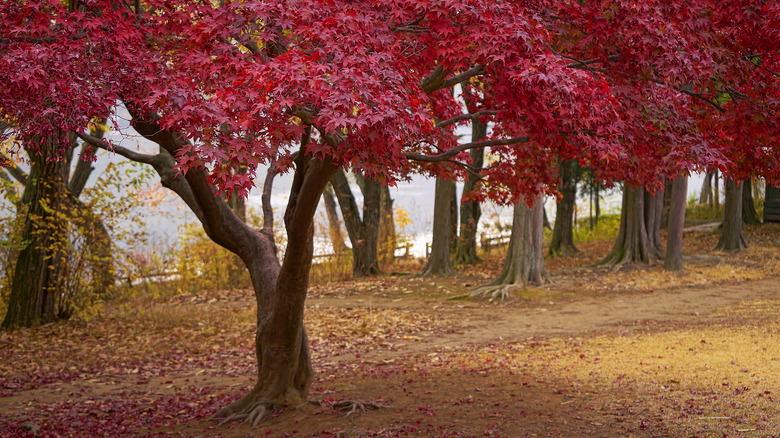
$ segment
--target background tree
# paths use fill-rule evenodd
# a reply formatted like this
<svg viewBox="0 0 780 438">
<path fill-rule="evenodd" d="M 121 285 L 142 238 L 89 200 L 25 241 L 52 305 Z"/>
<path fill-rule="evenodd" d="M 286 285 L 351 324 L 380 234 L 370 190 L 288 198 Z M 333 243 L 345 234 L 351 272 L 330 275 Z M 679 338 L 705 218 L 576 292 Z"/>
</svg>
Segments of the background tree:
<svg viewBox="0 0 780 438">
<path fill-rule="evenodd" d="M 26 173 L 17 166 L 8 169 L 10 175 L 25 188 L 18 207 L 18 220 L 22 221 L 21 235 L 14 239 L 23 243 L 16 257 L 10 284 L 9 309 L 4 318 L 2 327 L 7 329 L 32 326 L 70 317 L 77 305 L 89 295 L 91 300 L 110 298 L 115 279 L 111 237 L 100 216 L 79 199 L 94 168 L 91 164 L 94 156 L 94 148 L 84 145 L 80 159 L 71 170 L 72 154 L 60 160 L 47 160 L 45 154 L 39 155 L 29 149 L 30 173 Z M 80 251 L 72 247 L 75 234 L 82 237 L 85 248 Z M 56 139 L 52 136 L 45 144 L 45 148 L 57 148 Z M 103 136 L 102 128 L 92 132 L 97 136 Z M 86 281 L 72 281 L 77 277 L 85 277 Z M 56 152 L 49 149 L 49 155 Z"/>
<path fill-rule="evenodd" d="M 506 257 L 502 271 L 496 279 L 488 285 L 476 289 L 471 294 L 475 296 L 486 296 L 491 300 L 507 298 L 512 290 L 531 284 L 539 285 L 551 280 L 545 266 L 543 250 L 543 205 L 542 201 L 543 197 L 539 194 L 531 207 L 522 202 L 514 205 L 512 231 Z"/>
<path fill-rule="evenodd" d="M 742 200 L 742 215 L 743 223 L 749 225 L 757 225 L 761 223 L 761 220 L 755 208 L 753 197 L 753 188 L 752 181 L 748 179 L 749 180 L 743 181 Z"/>
<path fill-rule="evenodd" d="M 484 149 L 475 149 L 470 152 L 472 167 L 464 184 L 460 202 L 460 223 L 457 244 L 453 260 L 456 265 L 468 265 L 481 261 L 477 255 L 477 234 L 478 226 L 481 215 L 481 208 L 479 200 L 475 198 L 480 172 L 484 163 Z M 487 125 L 480 122 L 478 117 L 472 120 L 472 141 L 481 141 L 487 134 Z"/>
<path fill-rule="evenodd" d="M 556 215 L 553 229 L 552 238 L 548 251 L 549 257 L 566 256 L 579 251 L 574 244 L 573 232 L 574 226 L 573 222 L 576 204 L 577 185 L 579 178 L 580 169 L 578 160 L 568 160 L 560 162 L 559 169 L 559 173 L 561 181 L 559 188 L 561 196 L 556 205 Z"/>
<path fill-rule="evenodd" d="M 612 250 L 599 264 L 616 265 L 627 263 L 650 263 L 663 256 L 649 235 L 656 233 L 655 222 L 651 222 L 652 229 L 648 227 L 647 217 L 654 218 L 656 213 L 649 213 L 645 210 L 656 210 L 659 206 L 655 196 L 649 195 L 643 187 L 634 187 L 626 185 L 623 191 L 620 226 L 617 238 Z M 645 205 L 648 200 L 650 205 Z"/>
<path fill-rule="evenodd" d="M 438 276 L 455 274 L 455 271 L 450 260 L 452 211 L 451 207 L 455 189 L 455 181 L 442 178 L 437 178 L 435 188 L 433 232 L 431 251 L 426 264 L 421 273 L 423 276 L 433 275 Z"/>
<path fill-rule="evenodd" d="M 388 265 L 392 264 L 395 258 L 396 238 L 393 202 L 388 185 L 384 183 L 381 187 L 380 200 L 380 217 L 378 233 L 378 256 L 380 264 Z"/>
<path fill-rule="evenodd" d="M 333 177 L 331 183 L 339 203 L 346 228 L 352 246 L 353 260 L 353 276 L 356 278 L 380 274 L 377 252 L 381 217 L 381 200 L 382 184 L 377 181 L 364 178 L 356 173 L 356 178 L 361 180 L 359 185 L 362 189 L 363 195 L 362 217 L 359 211 L 355 198 L 350 188 L 346 173 L 340 169 Z"/>
<path fill-rule="evenodd" d="M 669 219 L 667 230 L 667 238 L 666 253 L 664 261 L 664 269 L 671 271 L 683 271 L 682 245 L 683 241 L 683 233 L 687 195 L 687 175 L 683 175 L 674 180 L 672 184 Z"/>
<path fill-rule="evenodd" d="M 742 233 L 743 216 L 742 211 L 743 202 L 742 197 L 743 187 L 743 182 L 737 182 L 728 177 L 726 180 L 726 197 L 724 207 L 724 217 L 721 236 L 715 248 L 717 250 L 732 251 L 736 251 L 747 248 L 747 244 Z"/>
<path fill-rule="evenodd" d="M 328 233 L 335 254 L 339 255 L 347 252 L 348 248 L 346 244 L 342 233 L 341 222 L 338 212 L 338 205 L 333 192 L 332 183 L 329 183 L 323 193 L 323 200 L 328 220 Z"/>
</svg>

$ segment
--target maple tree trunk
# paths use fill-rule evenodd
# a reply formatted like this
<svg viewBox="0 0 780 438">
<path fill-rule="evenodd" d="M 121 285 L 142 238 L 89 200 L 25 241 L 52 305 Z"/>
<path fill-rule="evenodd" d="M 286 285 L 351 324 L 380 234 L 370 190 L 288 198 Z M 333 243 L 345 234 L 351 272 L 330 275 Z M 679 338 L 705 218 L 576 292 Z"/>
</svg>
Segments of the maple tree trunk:
<svg viewBox="0 0 780 438">
<path fill-rule="evenodd" d="M 616 242 L 611 251 L 599 264 L 606 265 L 616 265 L 628 263 L 651 263 L 655 256 L 649 245 L 649 241 L 647 229 L 645 222 L 644 203 L 644 188 L 640 187 L 625 186 L 623 193 L 620 228 Z"/>
<path fill-rule="evenodd" d="M 688 177 L 685 175 L 676 179 L 672 182 L 668 228 L 666 252 L 664 263 L 664 269 L 670 271 L 683 271 L 682 245 L 683 245 L 683 232 L 687 197 Z"/>
<path fill-rule="evenodd" d="M 660 235 L 664 193 L 658 190 L 655 194 L 652 194 L 644 188 L 644 205 L 645 223 L 648 239 L 648 250 L 651 251 L 651 256 L 657 259 L 663 259 L 665 251 L 662 244 Z"/>
<path fill-rule="evenodd" d="M 742 183 L 743 188 L 742 191 L 742 215 L 743 223 L 749 225 L 757 225 L 762 223 L 755 208 L 753 197 L 753 188 L 750 180 L 747 180 Z"/>
<path fill-rule="evenodd" d="M 712 204 L 716 209 L 720 208 L 720 194 L 718 170 L 716 169 L 713 173 L 713 200 Z"/>
<path fill-rule="evenodd" d="M 703 180 L 699 200 L 699 205 L 708 204 L 713 205 L 712 185 L 713 173 L 706 173 Z"/>
<path fill-rule="evenodd" d="M 323 199 L 328 221 L 329 236 L 335 254 L 344 254 L 348 249 L 343 234 L 342 235 L 341 221 L 338 214 L 338 206 L 333 193 L 332 185 L 329 183 L 323 193 Z"/>
<path fill-rule="evenodd" d="M 29 327 L 58 320 L 57 294 L 66 275 L 62 244 L 65 230 L 61 223 L 60 214 L 67 203 L 67 190 L 66 181 L 70 163 L 68 160 L 52 161 L 46 160 L 45 156 L 53 156 L 59 146 L 57 139 L 50 136 L 41 146 L 43 157 L 32 151 L 27 151 L 31 161 L 31 171 L 27 178 L 21 202 L 26 209 L 20 241 L 27 242 L 19 252 L 13 273 L 8 309 L 2 324 L 2 329 L 12 329 L 20 327 Z"/>
<path fill-rule="evenodd" d="M 474 172 L 470 172 L 464 184 L 460 202 L 460 214 L 459 233 L 454 256 L 454 263 L 458 265 L 469 265 L 481 261 L 477 254 L 477 235 L 478 225 L 481 215 L 481 207 L 478 201 L 470 198 L 479 183 L 479 171 L 484 166 L 484 148 L 470 150 Z M 476 120 L 472 121 L 472 141 L 479 141 L 485 137 L 487 130 L 487 125 Z"/>
<path fill-rule="evenodd" d="M 507 298 L 511 290 L 531 284 L 539 285 L 550 281 L 550 277 L 544 262 L 543 245 L 543 208 L 542 197 L 540 194 L 535 201 L 533 207 L 528 207 L 522 200 L 514 205 L 512 231 L 506 257 L 501 274 L 491 284 L 475 289 L 471 294 L 477 296 L 488 296 L 491 300 Z"/>
<path fill-rule="evenodd" d="M 576 160 L 565 161 L 560 163 L 559 172 L 561 180 L 560 190 L 562 194 L 561 200 L 557 203 L 555 223 L 554 224 L 552 238 L 548 252 L 549 257 L 566 256 L 579 251 L 574 244 L 573 237 L 573 218 L 576 205 L 577 171 L 578 161 Z"/>
<path fill-rule="evenodd" d="M 722 225 L 722 233 L 719 241 L 714 250 L 735 251 L 748 248 L 742 231 L 742 182 L 737 183 L 729 178 L 726 181 L 726 196 L 724 210 L 724 219 Z"/>
<path fill-rule="evenodd" d="M 148 120 L 128 106 L 133 118 L 133 127 L 147 139 L 157 142 L 167 152 L 152 156 L 142 156 L 123 150 L 126 157 L 153 165 L 163 180 L 163 184 L 185 199 L 201 221 L 207 235 L 216 243 L 239 256 L 247 267 L 257 302 L 257 330 L 255 338 L 258 367 L 256 384 L 246 395 L 219 410 L 214 416 L 225 421 L 244 419 L 257 426 L 273 407 L 295 406 L 305 401 L 311 386 L 312 372 L 308 343 L 303 323 L 303 314 L 313 253 L 314 217 L 321 194 L 338 169 L 332 162 L 311 158 L 304 146 L 299 150 L 293 163 L 295 171 L 284 219 L 288 242 L 283 263 L 279 264 L 273 233 L 273 210 L 270 203 L 271 189 L 275 170 L 270 170 L 263 188 L 263 229 L 254 230 L 237 216 L 215 191 L 203 169 L 190 169 L 184 177 L 171 175 L 173 167 L 169 159 L 175 155 L 185 143 L 182 136 L 166 131 L 154 120 Z M 308 144 L 308 139 L 302 139 L 301 144 Z"/>
<path fill-rule="evenodd" d="M 393 200 L 390 194 L 389 187 L 383 184 L 380 187 L 380 215 L 378 233 L 378 257 L 380 262 L 385 265 L 389 265 L 393 263 L 395 258 L 396 236 L 395 231 L 395 226 L 393 210 Z"/>
<path fill-rule="evenodd" d="M 455 273 L 450 260 L 450 252 L 451 202 L 456 183 L 452 180 L 437 178 L 435 188 L 433 235 L 431 247 L 431 253 L 421 275 L 450 275 Z"/>
<path fill-rule="evenodd" d="M 340 169 L 333 177 L 331 183 L 339 203 L 344 221 L 353 250 L 353 276 L 357 278 L 380 274 L 377 251 L 379 222 L 381 215 L 380 203 L 381 195 L 381 183 L 369 179 L 364 181 L 362 219 L 344 171 Z"/>
</svg>

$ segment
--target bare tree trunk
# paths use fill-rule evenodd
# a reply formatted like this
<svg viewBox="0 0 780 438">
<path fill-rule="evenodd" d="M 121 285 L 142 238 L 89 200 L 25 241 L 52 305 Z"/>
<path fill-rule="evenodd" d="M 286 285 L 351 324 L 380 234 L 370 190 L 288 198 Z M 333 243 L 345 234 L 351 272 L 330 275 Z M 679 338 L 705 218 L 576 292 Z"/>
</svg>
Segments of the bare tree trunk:
<svg viewBox="0 0 780 438">
<path fill-rule="evenodd" d="M 720 207 L 720 196 L 719 179 L 718 172 L 716 168 L 713 173 L 713 204 L 714 208 L 719 209 Z"/>
<path fill-rule="evenodd" d="M 488 285 L 476 289 L 472 292 L 472 296 L 487 296 L 490 300 L 507 298 L 512 290 L 530 284 L 542 284 L 550 281 L 550 277 L 545 267 L 542 242 L 543 236 L 543 215 L 542 198 L 540 194 L 536 199 L 533 207 L 529 207 L 522 201 L 515 204 L 514 209 L 512 230 L 507 255 L 502 272 L 495 281 Z"/>
<path fill-rule="evenodd" d="M 323 193 L 323 199 L 328 220 L 329 226 L 329 235 L 333 249 L 335 254 L 344 254 L 348 249 L 343 234 L 342 235 L 341 221 L 338 214 L 338 206 L 333 193 L 332 184 L 328 184 Z"/>
<path fill-rule="evenodd" d="M 726 196 L 724 210 L 724 217 L 721 237 L 714 250 L 735 251 L 748 248 L 742 231 L 742 182 L 737 183 L 730 179 L 726 179 Z"/>
<path fill-rule="evenodd" d="M 381 214 L 380 206 L 381 192 L 381 183 L 370 179 L 363 180 L 363 197 L 362 220 L 345 174 L 343 170 L 339 170 L 333 177 L 331 183 L 338 199 L 344 221 L 353 250 L 353 276 L 357 278 L 380 274 L 377 251 L 379 224 Z"/>
<path fill-rule="evenodd" d="M 657 259 L 663 259 L 665 251 L 661 242 L 660 232 L 664 193 L 659 191 L 654 194 L 649 194 L 651 193 L 644 188 L 644 205 L 645 223 L 648 239 L 648 249 L 653 257 Z"/>
<path fill-rule="evenodd" d="M 699 202 L 700 205 L 707 204 L 713 205 L 712 182 L 713 177 L 713 173 L 706 173 L 703 181 L 700 193 Z"/>
<path fill-rule="evenodd" d="M 390 194 L 389 187 L 385 184 L 381 185 L 380 202 L 380 208 L 381 212 L 378 233 L 378 257 L 381 264 L 388 265 L 393 263 L 395 258 L 396 238 L 393 205 L 393 200 Z"/>
<path fill-rule="evenodd" d="M 464 183 L 460 207 L 460 229 L 454 259 L 454 263 L 458 265 L 469 265 L 481 261 L 477 255 L 477 233 L 478 225 L 481 215 L 481 208 L 479 202 L 471 198 L 472 194 L 479 184 L 479 177 L 478 172 L 482 169 L 484 162 L 484 148 L 470 150 L 474 171 L 469 173 L 468 179 Z M 487 125 L 476 120 L 472 121 L 472 141 L 478 141 L 483 139 L 487 132 Z"/>
<path fill-rule="evenodd" d="M 753 199 L 753 188 L 750 179 L 742 183 L 743 187 L 742 194 L 742 215 L 743 223 L 749 225 L 756 225 L 761 224 L 761 221 L 755 207 Z"/>
<path fill-rule="evenodd" d="M 618 265 L 628 263 L 651 263 L 654 259 L 654 253 L 649 246 L 649 241 L 644 212 L 644 188 L 640 187 L 625 186 L 623 193 L 620 228 L 616 242 L 611 251 L 599 264 L 606 265 Z"/>
<path fill-rule="evenodd" d="M 432 275 L 436 276 L 449 275 L 456 273 L 450 261 L 450 251 L 451 209 L 451 201 L 455 187 L 455 182 L 452 180 L 437 178 L 435 189 L 434 211 L 433 234 L 431 249 L 431 253 L 421 275 L 428 276 Z"/>
<path fill-rule="evenodd" d="M 562 196 L 560 200 L 557 204 L 556 216 L 553 230 L 552 239 L 548 252 L 549 257 L 566 256 L 580 251 L 574 246 L 573 229 L 573 217 L 576 204 L 576 200 L 577 176 L 579 164 L 578 160 L 561 161 L 559 169 L 560 178 L 561 182 L 560 189 Z"/>
<path fill-rule="evenodd" d="M 664 269 L 670 271 L 683 271 L 682 247 L 683 241 L 683 233 L 687 195 L 688 176 L 684 175 L 673 181 L 671 190 L 671 194 L 669 218 L 666 253 L 664 264 Z"/>
</svg>

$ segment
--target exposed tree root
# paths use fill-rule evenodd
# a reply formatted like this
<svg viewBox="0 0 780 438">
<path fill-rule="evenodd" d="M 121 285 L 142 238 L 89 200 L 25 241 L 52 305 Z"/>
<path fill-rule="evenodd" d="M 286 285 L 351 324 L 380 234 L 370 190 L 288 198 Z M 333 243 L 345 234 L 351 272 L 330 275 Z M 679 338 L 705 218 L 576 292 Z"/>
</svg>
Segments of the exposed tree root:
<svg viewBox="0 0 780 438">
<path fill-rule="evenodd" d="M 320 406 L 327 406 L 347 416 L 357 413 L 363 413 L 369 410 L 374 410 L 391 408 L 391 406 L 386 406 L 371 402 L 366 402 L 355 400 L 343 400 L 331 403 L 329 402 L 311 401 L 310 403 Z"/>
<path fill-rule="evenodd" d="M 210 418 L 213 420 L 220 420 L 216 427 L 220 427 L 226 424 L 234 421 L 243 420 L 255 427 L 259 425 L 274 409 L 274 404 L 261 400 L 252 400 L 254 398 L 244 397 L 226 406 L 221 409 Z"/>
<path fill-rule="evenodd" d="M 487 298 L 490 303 L 496 300 L 504 301 L 510 297 L 512 291 L 523 287 L 520 285 L 508 284 L 506 285 L 496 285 L 484 286 L 473 290 L 470 294 L 471 297 L 478 297 Z"/>
</svg>

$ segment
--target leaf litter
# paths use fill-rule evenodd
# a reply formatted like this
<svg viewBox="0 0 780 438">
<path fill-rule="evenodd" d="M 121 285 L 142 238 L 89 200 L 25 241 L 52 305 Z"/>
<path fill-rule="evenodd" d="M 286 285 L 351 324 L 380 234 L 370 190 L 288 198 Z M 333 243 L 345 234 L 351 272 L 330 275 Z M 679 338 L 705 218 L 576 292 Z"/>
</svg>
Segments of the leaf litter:
<svg viewBox="0 0 780 438">
<path fill-rule="evenodd" d="M 763 230 L 748 234 L 753 246 L 742 254 L 705 254 L 704 263 L 689 263 L 686 275 L 669 275 L 652 266 L 609 272 L 592 269 L 560 274 L 554 286 L 525 290 L 506 303 L 489 304 L 476 300 L 452 302 L 447 299 L 484 280 L 474 267 L 459 277 L 439 280 L 394 277 L 314 286 L 306 314 L 316 375 L 310 404 L 274 416 L 256 430 L 240 423 L 216 429 L 207 417 L 251 386 L 256 368 L 253 354 L 254 300 L 249 291 L 213 291 L 154 300 L 109 303 L 97 318 L 0 334 L 0 436 L 397 436 L 402 435 L 513 436 L 774 436 L 780 428 L 778 399 L 780 376 L 780 326 L 775 318 L 780 308 L 777 284 L 777 235 Z M 739 285 L 740 295 L 705 313 L 685 318 L 665 316 L 648 307 L 646 317 L 553 336 L 540 331 L 508 335 L 501 319 L 519 312 L 542 312 L 547 319 L 567 318 L 567 307 L 592 298 L 608 307 L 617 298 L 640 304 L 643 294 L 660 294 L 673 300 L 683 290 L 727 294 L 731 284 Z M 499 258 L 485 262 L 492 267 L 500 264 Z"/>
</svg>

